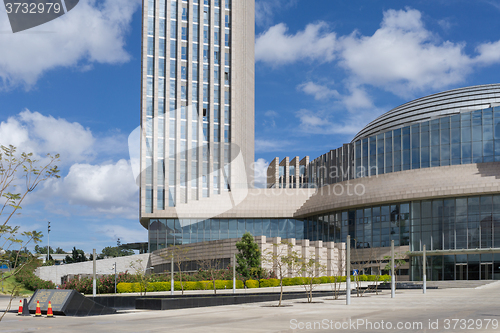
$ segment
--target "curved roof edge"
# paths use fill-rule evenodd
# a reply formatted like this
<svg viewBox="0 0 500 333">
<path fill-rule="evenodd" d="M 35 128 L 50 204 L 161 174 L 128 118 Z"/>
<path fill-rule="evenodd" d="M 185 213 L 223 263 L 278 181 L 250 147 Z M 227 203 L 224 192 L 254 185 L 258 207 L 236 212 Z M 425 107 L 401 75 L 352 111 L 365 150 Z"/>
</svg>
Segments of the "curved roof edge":
<svg viewBox="0 0 500 333">
<path fill-rule="evenodd" d="M 454 89 L 422 97 L 399 106 L 383 114 L 371 122 L 358 132 L 351 142 L 393 129 L 402 127 L 412 123 L 416 123 L 448 115 L 500 105 L 500 84 L 494 84 L 480 85 Z"/>
</svg>

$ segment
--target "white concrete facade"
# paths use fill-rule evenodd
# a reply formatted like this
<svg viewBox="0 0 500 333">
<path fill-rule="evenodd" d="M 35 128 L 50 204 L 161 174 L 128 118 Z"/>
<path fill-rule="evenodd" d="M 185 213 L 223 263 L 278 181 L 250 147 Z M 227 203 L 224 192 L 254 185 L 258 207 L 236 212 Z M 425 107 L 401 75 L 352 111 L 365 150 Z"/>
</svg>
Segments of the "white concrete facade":
<svg viewBox="0 0 500 333">
<path fill-rule="evenodd" d="M 135 269 L 130 266 L 133 264 L 137 267 L 142 267 L 145 273 L 149 265 L 149 254 L 141 254 L 137 255 L 105 259 L 96 260 L 96 275 L 109 275 L 115 273 L 114 266 L 116 262 L 116 269 L 117 273 L 122 273 L 126 272 L 135 273 Z M 43 266 L 36 269 L 35 275 L 44 280 L 51 281 L 56 284 L 62 284 L 62 278 L 69 275 L 88 275 L 93 274 L 93 261 L 85 261 L 87 262 L 49 266 Z"/>
<path fill-rule="evenodd" d="M 143 4 L 141 115 L 142 133 L 141 137 L 140 214 L 142 225 L 148 224 L 151 214 L 165 218 L 178 216 L 177 208 L 189 206 L 189 210 L 196 209 L 197 200 L 216 197 L 235 188 L 246 187 L 253 182 L 254 142 L 254 69 L 255 18 L 254 0 L 237 1 L 223 0 L 214 1 L 146 0 Z"/>
<path fill-rule="evenodd" d="M 343 261 L 345 261 L 345 243 L 324 242 L 320 241 L 312 242 L 308 240 L 284 239 L 277 237 L 272 238 L 263 236 L 258 236 L 254 238 L 259 247 L 263 258 L 261 267 L 279 274 L 275 265 L 265 258 L 271 259 L 271 253 L 278 254 L 281 250 L 285 255 L 287 245 L 281 243 L 282 240 L 288 242 L 293 245 L 291 250 L 306 259 L 315 259 L 325 269 L 317 270 L 317 276 L 338 276 L 345 275 Z M 188 249 L 184 255 L 187 261 L 200 261 L 208 259 L 212 259 L 226 262 L 234 265 L 233 256 L 238 252 L 236 245 L 240 238 L 229 239 L 183 245 L 178 247 Z M 169 255 L 169 248 L 154 251 L 151 255 L 151 264 L 155 269 L 155 273 L 167 273 L 170 271 L 165 269 L 170 262 Z M 287 271 L 285 277 L 293 277 L 297 276 L 297 272 Z"/>
</svg>

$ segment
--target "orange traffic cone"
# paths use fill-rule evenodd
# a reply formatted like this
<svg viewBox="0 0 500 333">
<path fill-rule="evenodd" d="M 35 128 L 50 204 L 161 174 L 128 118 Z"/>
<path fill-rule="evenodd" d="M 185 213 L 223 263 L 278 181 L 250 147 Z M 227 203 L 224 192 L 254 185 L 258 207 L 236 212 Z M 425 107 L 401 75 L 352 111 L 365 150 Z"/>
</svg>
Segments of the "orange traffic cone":
<svg viewBox="0 0 500 333">
<path fill-rule="evenodd" d="M 51 301 L 49 301 L 48 305 L 47 314 L 47 318 L 54 318 L 51 304 Z"/>
<path fill-rule="evenodd" d="M 37 305 L 35 315 L 35 317 L 41 317 L 42 315 L 39 302 L 37 299 Z"/>
<path fill-rule="evenodd" d="M 21 299 L 20 302 L 18 313 L 18 316 L 21 316 L 23 312 L 23 304 Z"/>
</svg>

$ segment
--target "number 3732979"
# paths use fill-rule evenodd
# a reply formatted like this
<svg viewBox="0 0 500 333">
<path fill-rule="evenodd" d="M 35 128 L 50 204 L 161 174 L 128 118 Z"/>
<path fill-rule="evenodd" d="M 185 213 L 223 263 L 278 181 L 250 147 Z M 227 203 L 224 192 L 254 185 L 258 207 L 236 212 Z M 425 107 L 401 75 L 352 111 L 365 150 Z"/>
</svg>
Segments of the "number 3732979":
<svg viewBox="0 0 500 333">
<path fill-rule="evenodd" d="M 20 2 L 18 3 L 6 3 L 6 10 L 8 14 L 14 13 L 35 14 L 45 14 L 54 13 L 58 14 L 62 9 L 60 3 L 54 3 L 50 2 L 44 3 L 34 3 Z"/>
</svg>

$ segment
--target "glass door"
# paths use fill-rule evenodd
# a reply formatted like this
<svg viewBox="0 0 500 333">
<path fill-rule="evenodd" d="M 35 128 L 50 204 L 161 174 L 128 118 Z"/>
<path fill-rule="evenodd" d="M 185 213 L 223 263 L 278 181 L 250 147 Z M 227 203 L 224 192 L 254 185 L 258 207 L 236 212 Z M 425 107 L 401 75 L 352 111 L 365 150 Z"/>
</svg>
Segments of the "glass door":
<svg viewBox="0 0 500 333">
<path fill-rule="evenodd" d="M 493 263 L 481 263 L 481 280 L 492 280 L 493 278 Z"/>
<path fill-rule="evenodd" d="M 467 264 L 456 264 L 456 280 L 467 280 Z"/>
</svg>

